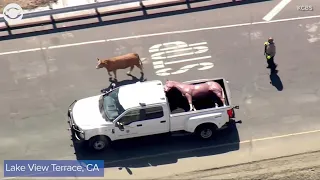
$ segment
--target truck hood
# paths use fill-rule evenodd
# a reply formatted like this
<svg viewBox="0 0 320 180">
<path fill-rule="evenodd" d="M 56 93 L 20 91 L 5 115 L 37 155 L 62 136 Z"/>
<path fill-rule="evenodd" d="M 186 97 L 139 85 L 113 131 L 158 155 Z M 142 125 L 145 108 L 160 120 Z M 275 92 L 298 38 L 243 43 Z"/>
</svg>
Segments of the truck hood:
<svg viewBox="0 0 320 180">
<path fill-rule="evenodd" d="M 107 126 L 112 124 L 112 123 L 105 120 L 102 116 L 99 109 L 99 99 L 102 95 L 96 95 L 98 96 L 89 97 L 84 99 L 78 100 L 75 104 L 73 108 L 73 115 L 74 123 L 80 128 L 84 130 L 87 129 L 97 128 L 100 126 Z"/>
</svg>

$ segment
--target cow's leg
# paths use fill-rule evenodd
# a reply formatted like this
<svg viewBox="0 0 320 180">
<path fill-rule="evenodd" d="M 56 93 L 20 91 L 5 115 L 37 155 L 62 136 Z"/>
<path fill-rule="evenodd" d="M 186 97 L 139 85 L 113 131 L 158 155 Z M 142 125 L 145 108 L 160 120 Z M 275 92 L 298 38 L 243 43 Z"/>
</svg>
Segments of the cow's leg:
<svg viewBox="0 0 320 180">
<path fill-rule="evenodd" d="M 222 104 L 222 106 L 226 106 L 225 105 L 224 101 L 225 103 L 225 99 L 222 91 L 222 94 L 221 92 L 217 92 L 216 94 L 217 96 L 220 100 Z"/>
<path fill-rule="evenodd" d="M 190 107 L 190 111 L 195 110 L 196 110 L 192 103 L 192 96 L 190 94 L 186 93 L 185 95 L 188 101 Z"/>
<path fill-rule="evenodd" d="M 132 69 L 133 71 L 134 66 L 130 66 L 130 69 L 127 73 L 127 75 L 131 75 Z"/>
<path fill-rule="evenodd" d="M 113 73 L 115 77 L 115 80 L 117 80 L 116 70 L 114 70 Z"/>
<path fill-rule="evenodd" d="M 139 65 L 135 65 L 140 69 L 142 75 L 143 74 L 144 74 L 142 65 L 138 64 Z"/>
<path fill-rule="evenodd" d="M 112 80 L 112 76 L 109 70 L 108 73 L 108 74 Z"/>
</svg>

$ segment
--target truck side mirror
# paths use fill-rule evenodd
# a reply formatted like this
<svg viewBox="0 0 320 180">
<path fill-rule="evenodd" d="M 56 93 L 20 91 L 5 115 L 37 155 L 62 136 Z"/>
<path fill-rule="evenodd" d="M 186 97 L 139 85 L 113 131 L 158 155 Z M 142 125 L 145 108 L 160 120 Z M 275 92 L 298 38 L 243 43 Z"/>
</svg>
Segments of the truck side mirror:
<svg viewBox="0 0 320 180">
<path fill-rule="evenodd" d="M 119 129 L 122 131 L 124 130 L 124 126 L 121 122 L 117 121 L 117 123 L 116 123 Z"/>
<path fill-rule="evenodd" d="M 111 89 L 114 89 L 116 86 L 116 84 L 114 83 L 111 84 Z"/>
</svg>

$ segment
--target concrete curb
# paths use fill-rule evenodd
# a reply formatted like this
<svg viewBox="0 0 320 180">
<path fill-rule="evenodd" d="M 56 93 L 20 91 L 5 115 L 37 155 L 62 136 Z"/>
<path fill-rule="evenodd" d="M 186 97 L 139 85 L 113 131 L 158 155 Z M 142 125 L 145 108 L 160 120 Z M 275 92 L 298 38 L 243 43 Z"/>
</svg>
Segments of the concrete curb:
<svg viewBox="0 0 320 180">
<path fill-rule="evenodd" d="M 178 3 L 184 3 L 191 2 L 193 1 L 183 0 L 151 0 L 149 1 L 145 1 L 130 3 L 119 5 L 115 5 L 106 7 L 102 7 L 95 9 L 91 9 L 79 11 L 69 12 L 60 14 L 50 15 L 38 17 L 24 19 L 18 22 L 10 23 L 1 22 L 0 24 L 0 28 L 1 30 L 10 28 L 14 28 L 33 25 L 55 22 L 56 21 L 60 21 L 73 20 L 73 19 L 89 17 L 114 13 L 123 12 L 133 10 L 138 10 L 143 8 L 144 7 L 149 8 L 159 6 L 168 5 L 172 5 Z"/>
</svg>

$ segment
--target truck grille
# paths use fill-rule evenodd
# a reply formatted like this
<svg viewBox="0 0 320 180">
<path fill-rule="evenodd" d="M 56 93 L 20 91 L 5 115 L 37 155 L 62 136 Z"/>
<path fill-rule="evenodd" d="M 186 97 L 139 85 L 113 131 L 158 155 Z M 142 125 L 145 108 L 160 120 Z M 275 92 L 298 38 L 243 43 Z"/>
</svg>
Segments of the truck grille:
<svg viewBox="0 0 320 180">
<path fill-rule="evenodd" d="M 70 127 L 76 131 L 80 132 L 80 128 L 74 123 L 74 121 L 72 113 L 72 108 L 76 101 L 76 99 L 69 107 L 68 112 L 68 116 Z"/>
</svg>

